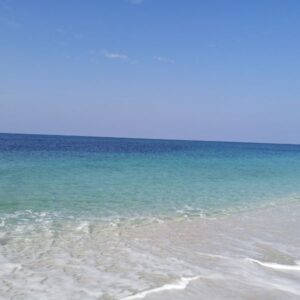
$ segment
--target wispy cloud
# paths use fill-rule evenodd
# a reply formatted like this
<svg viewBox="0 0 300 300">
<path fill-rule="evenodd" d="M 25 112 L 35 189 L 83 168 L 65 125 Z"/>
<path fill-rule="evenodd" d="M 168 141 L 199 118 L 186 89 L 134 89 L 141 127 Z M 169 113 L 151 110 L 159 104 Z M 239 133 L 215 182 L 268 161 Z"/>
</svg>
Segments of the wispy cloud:
<svg viewBox="0 0 300 300">
<path fill-rule="evenodd" d="M 139 63 L 138 60 L 134 59 L 133 59 L 126 54 L 118 52 L 114 52 L 105 50 L 101 50 L 101 51 L 94 48 L 92 48 L 87 51 L 87 52 L 92 62 L 100 63 L 100 59 L 99 61 L 100 56 L 101 56 L 108 60 L 115 61 L 122 61 L 130 64 L 135 65 Z"/>
<path fill-rule="evenodd" d="M 102 53 L 105 58 L 112 60 L 127 60 L 128 58 L 128 56 L 122 53 L 118 53 L 114 52 L 103 51 Z"/>
<path fill-rule="evenodd" d="M 145 1 L 143 0 L 128 0 L 129 3 L 135 5 L 141 4 Z"/>
<path fill-rule="evenodd" d="M 172 64 L 176 62 L 172 59 L 167 57 L 158 56 L 154 56 L 154 60 L 158 61 L 159 62 Z"/>
</svg>

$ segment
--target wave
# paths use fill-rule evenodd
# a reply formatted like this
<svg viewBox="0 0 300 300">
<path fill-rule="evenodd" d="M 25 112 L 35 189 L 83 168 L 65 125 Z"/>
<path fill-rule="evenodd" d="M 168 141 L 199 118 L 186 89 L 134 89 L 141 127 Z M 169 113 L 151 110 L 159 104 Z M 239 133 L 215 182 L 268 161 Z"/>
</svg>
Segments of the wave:
<svg viewBox="0 0 300 300">
<path fill-rule="evenodd" d="M 167 284 L 160 287 L 144 291 L 131 296 L 126 297 L 121 300 L 127 300 L 142 299 L 146 297 L 147 295 L 155 293 L 162 292 L 168 290 L 183 290 L 187 287 L 190 282 L 200 278 L 200 276 L 197 276 L 193 277 L 183 277 L 179 280 L 176 282 L 172 284 Z"/>
<path fill-rule="evenodd" d="M 277 270 L 288 271 L 300 271 L 300 263 L 298 262 L 297 261 L 295 265 L 287 265 L 270 262 L 262 262 L 258 260 L 250 258 L 247 258 L 247 260 L 258 264 L 265 267 Z"/>
</svg>

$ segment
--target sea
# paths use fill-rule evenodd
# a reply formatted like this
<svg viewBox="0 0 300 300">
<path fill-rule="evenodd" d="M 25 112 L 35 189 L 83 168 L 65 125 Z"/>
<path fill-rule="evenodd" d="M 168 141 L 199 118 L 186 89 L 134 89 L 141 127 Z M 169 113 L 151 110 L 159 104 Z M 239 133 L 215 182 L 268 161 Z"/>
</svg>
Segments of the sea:
<svg viewBox="0 0 300 300">
<path fill-rule="evenodd" d="M 105 300 L 156 299 L 209 299 L 300 299 L 300 145 L 146 139 L 15 134 L 0 134 L 0 299 L 101 299 Z"/>
</svg>

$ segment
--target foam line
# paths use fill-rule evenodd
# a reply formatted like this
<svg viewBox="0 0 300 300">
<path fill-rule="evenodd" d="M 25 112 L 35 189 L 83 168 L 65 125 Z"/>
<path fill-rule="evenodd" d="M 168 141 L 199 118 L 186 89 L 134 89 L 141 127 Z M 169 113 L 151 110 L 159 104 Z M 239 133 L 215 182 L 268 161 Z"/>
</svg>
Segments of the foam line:
<svg viewBox="0 0 300 300">
<path fill-rule="evenodd" d="M 265 267 L 270 268 L 277 270 L 290 271 L 300 271 L 300 264 L 297 263 L 296 265 L 285 265 L 276 263 L 268 262 L 261 262 L 261 261 L 249 258 L 246 259 L 257 264 L 258 264 Z"/>
<path fill-rule="evenodd" d="M 175 283 L 171 284 L 167 284 L 160 287 L 144 291 L 134 295 L 123 298 L 122 300 L 128 300 L 141 299 L 145 298 L 149 294 L 161 292 L 169 290 L 184 290 L 190 282 L 199 278 L 199 276 L 194 276 L 196 277 L 184 277 L 179 280 Z"/>
<path fill-rule="evenodd" d="M 215 254 L 213 254 L 202 252 L 198 252 L 198 255 L 202 256 L 206 256 L 214 258 L 225 259 L 232 259 L 232 257 Z"/>
</svg>

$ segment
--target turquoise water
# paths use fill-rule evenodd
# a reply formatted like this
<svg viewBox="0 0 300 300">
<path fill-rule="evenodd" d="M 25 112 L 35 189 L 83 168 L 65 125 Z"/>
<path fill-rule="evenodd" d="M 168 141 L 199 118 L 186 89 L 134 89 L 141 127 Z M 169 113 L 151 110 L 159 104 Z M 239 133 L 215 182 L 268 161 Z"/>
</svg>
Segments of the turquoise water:
<svg viewBox="0 0 300 300">
<path fill-rule="evenodd" d="M 223 213 L 265 205 L 279 201 L 297 200 L 300 196 L 300 146 L 289 145 L 207 142 L 105 138 L 0 134 L 0 206 L 1 214 L 27 210 L 38 212 L 48 212 L 57 213 L 62 216 L 80 216 L 101 218 L 120 217 L 142 217 L 146 216 L 168 217 L 183 214 L 197 215 Z"/>
</svg>

